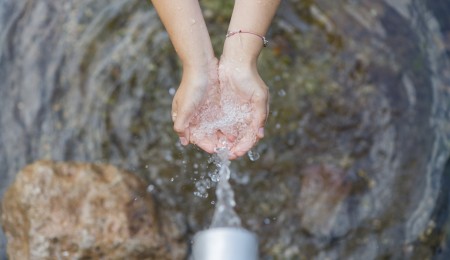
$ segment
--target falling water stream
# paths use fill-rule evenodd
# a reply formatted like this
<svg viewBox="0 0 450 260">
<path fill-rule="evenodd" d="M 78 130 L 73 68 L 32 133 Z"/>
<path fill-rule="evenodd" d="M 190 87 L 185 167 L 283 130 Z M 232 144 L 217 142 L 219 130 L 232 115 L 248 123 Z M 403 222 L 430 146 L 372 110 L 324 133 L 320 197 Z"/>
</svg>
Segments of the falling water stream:
<svg viewBox="0 0 450 260">
<path fill-rule="evenodd" d="M 241 227 L 241 221 L 238 215 L 234 210 L 236 203 L 234 197 L 234 193 L 230 185 L 229 181 L 231 174 L 229 167 L 231 162 L 228 160 L 229 152 L 227 148 L 223 148 L 218 151 L 217 156 L 217 161 L 219 169 L 219 180 L 216 189 L 216 197 L 215 210 L 212 221 L 211 228 L 226 227 Z"/>
<path fill-rule="evenodd" d="M 229 166 L 226 160 L 219 161 L 222 166 L 218 188 L 227 191 L 228 176 L 236 196 L 234 209 L 241 218 L 241 226 L 259 234 L 262 259 L 449 259 L 450 207 L 449 193 L 450 147 L 450 5 L 448 1 L 394 0 L 323 0 L 309 1 L 287 0 L 281 6 L 268 34 L 270 45 L 262 51 L 259 61 L 259 71 L 271 90 L 271 108 L 264 139 L 260 141 L 251 157 L 259 160 L 238 159 Z M 161 213 L 180 227 L 178 231 L 188 244 L 195 232 L 220 223 L 225 214 L 213 215 L 221 196 L 232 196 L 228 191 L 213 196 L 215 166 L 205 162 L 209 155 L 192 146 L 185 148 L 177 144 L 170 113 L 171 102 L 181 76 L 181 67 L 166 32 L 150 3 L 136 0 L 0 0 L 0 197 L 22 167 L 39 159 L 108 163 L 132 171 L 145 179 Z M 232 8 L 232 2 L 205 0 L 201 2 L 215 50 L 220 53 Z M 0 230 L 0 259 L 5 259 L 6 240 Z M 237 225 L 238 219 L 231 210 L 230 221 Z M 192 195 L 201 188 L 202 197 Z M 231 207 L 233 200 L 223 200 Z"/>
</svg>

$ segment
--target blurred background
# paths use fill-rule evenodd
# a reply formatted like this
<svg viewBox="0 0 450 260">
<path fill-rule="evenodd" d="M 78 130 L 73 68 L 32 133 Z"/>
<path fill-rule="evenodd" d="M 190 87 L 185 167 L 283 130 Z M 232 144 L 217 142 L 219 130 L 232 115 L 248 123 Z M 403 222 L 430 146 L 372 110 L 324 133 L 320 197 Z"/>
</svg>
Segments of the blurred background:
<svg viewBox="0 0 450 260">
<path fill-rule="evenodd" d="M 450 259 L 450 159 L 450 2 L 445 0 L 284 0 L 268 34 L 270 45 L 262 51 L 259 61 L 260 74 L 269 86 L 271 95 L 271 110 L 266 129 L 266 136 L 253 150 L 252 159 L 245 157 L 232 162 L 232 184 L 243 226 L 259 235 L 262 259 Z M 167 34 L 150 2 L 133 0 L 0 0 L 0 198 L 19 170 L 37 159 L 108 163 L 130 171 L 144 178 L 159 210 L 165 212 L 171 221 L 178 223 L 187 245 L 195 232 L 209 227 L 214 207 L 215 167 L 204 152 L 192 146 L 184 148 L 179 145 L 170 120 L 171 101 L 180 80 L 181 68 Z M 220 55 L 234 1 L 201 0 L 216 55 Z M 0 230 L 0 259 L 6 259 L 6 239 Z"/>
</svg>

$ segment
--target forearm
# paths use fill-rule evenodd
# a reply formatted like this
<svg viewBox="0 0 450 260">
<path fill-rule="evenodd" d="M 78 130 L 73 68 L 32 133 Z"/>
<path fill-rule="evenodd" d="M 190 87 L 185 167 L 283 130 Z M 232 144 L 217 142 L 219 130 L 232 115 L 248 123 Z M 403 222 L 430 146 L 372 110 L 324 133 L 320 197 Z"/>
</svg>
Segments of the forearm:
<svg viewBox="0 0 450 260">
<path fill-rule="evenodd" d="M 278 7 L 280 0 L 236 0 L 234 7 L 233 12 L 228 31 L 231 32 L 235 32 L 240 30 L 254 33 L 263 36 L 266 34 L 272 20 Z M 239 57 L 239 61 L 248 62 L 255 65 L 263 44 L 262 39 L 254 35 L 245 33 L 239 33 L 227 38 L 225 42 L 223 55 L 229 58 L 235 58 Z"/>
<path fill-rule="evenodd" d="M 214 59 L 214 54 L 210 39 L 203 16 L 202 15 L 198 0 L 151 0 L 166 29 L 177 53 L 181 60 L 184 68 L 198 67 L 205 66 Z"/>
</svg>

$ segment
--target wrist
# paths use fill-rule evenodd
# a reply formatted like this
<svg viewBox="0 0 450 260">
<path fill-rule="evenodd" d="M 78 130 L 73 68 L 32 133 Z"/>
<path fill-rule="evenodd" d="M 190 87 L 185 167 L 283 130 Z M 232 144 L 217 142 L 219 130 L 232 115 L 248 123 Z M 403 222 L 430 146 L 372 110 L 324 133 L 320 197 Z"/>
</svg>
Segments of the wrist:
<svg viewBox="0 0 450 260">
<path fill-rule="evenodd" d="M 243 60 L 235 59 L 224 56 L 222 56 L 220 60 L 219 68 L 219 72 L 220 80 L 224 82 L 228 81 L 229 82 L 233 82 L 234 85 L 243 85 L 241 84 L 247 85 L 243 82 L 248 82 L 260 76 L 257 69 L 256 63 L 252 62 L 244 62 Z"/>
<path fill-rule="evenodd" d="M 223 51 L 222 58 L 226 58 L 228 60 L 238 64 L 249 66 L 256 66 L 257 60 L 259 56 L 261 50 L 263 46 L 262 42 L 260 38 L 250 34 L 239 33 L 226 38 Z"/>
<path fill-rule="evenodd" d="M 203 85 L 210 84 L 214 84 L 217 78 L 218 59 L 213 56 L 200 62 L 193 62 L 183 63 L 183 80 L 191 82 L 197 82 L 194 85 L 198 84 Z"/>
<path fill-rule="evenodd" d="M 257 57 L 243 57 L 236 52 L 230 52 L 226 53 L 224 52 L 220 59 L 219 70 L 225 70 L 229 73 L 233 74 L 244 75 L 258 73 L 257 68 L 257 62 L 256 64 Z"/>
<path fill-rule="evenodd" d="M 212 52 L 208 52 L 202 54 L 195 57 L 180 57 L 183 68 L 183 70 L 198 71 L 202 71 L 206 70 L 215 64 L 217 64 L 217 59 Z"/>
</svg>

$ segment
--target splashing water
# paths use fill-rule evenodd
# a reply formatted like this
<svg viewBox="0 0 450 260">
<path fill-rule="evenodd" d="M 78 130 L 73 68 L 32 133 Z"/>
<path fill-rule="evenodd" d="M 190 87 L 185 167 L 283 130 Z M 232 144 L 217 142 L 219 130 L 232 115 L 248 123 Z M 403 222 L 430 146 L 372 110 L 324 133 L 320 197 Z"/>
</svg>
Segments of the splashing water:
<svg viewBox="0 0 450 260">
<path fill-rule="evenodd" d="M 255 161 L 259 159 L 260 158 L 260 154 L 255 150 L 253 149 L 249 151 L 248 150 L 247 154 L 249 158 L 251 161 Z"/>
<path fill-rule="evenodd" d="M 228 154 L 229 152 L 227 148 L 219 148 L 216 157 L 216 162 L 219 168 L 219 181 L 216 190 L 216 205 L 214 214 L 211 226 L 211 228 L 226 227 L 241 227 L 241 221 L 238 215 L 234 210 L 236 204 L 234 198 L 234 193 L 228 181 L 230 177 L 230 170 L 229 168 L 230 162 L 228 159 Z"/>
<path fill-rule="evenodd" d="M 225 86 L 216 86 L 209 88 L 207 93 L 208 99 L 198 110 L 194 115 L 190 123 L 191 134 L 190 141 L 195 144 L 204 143 L 204 139 L 214 142 L 217 149 L 225 145 L 221 140 L 223 136 L 227 136 L 226 144 L 229 149 L 240 143 L 249 143 L 254 144 L 256 141 L 256 131 L 254 128 L 252 119 L 255 113 L 249 100 L 246 100 L 229 87 L 225 87 L 229 83 L 221 83 Z"/>
</svg>

